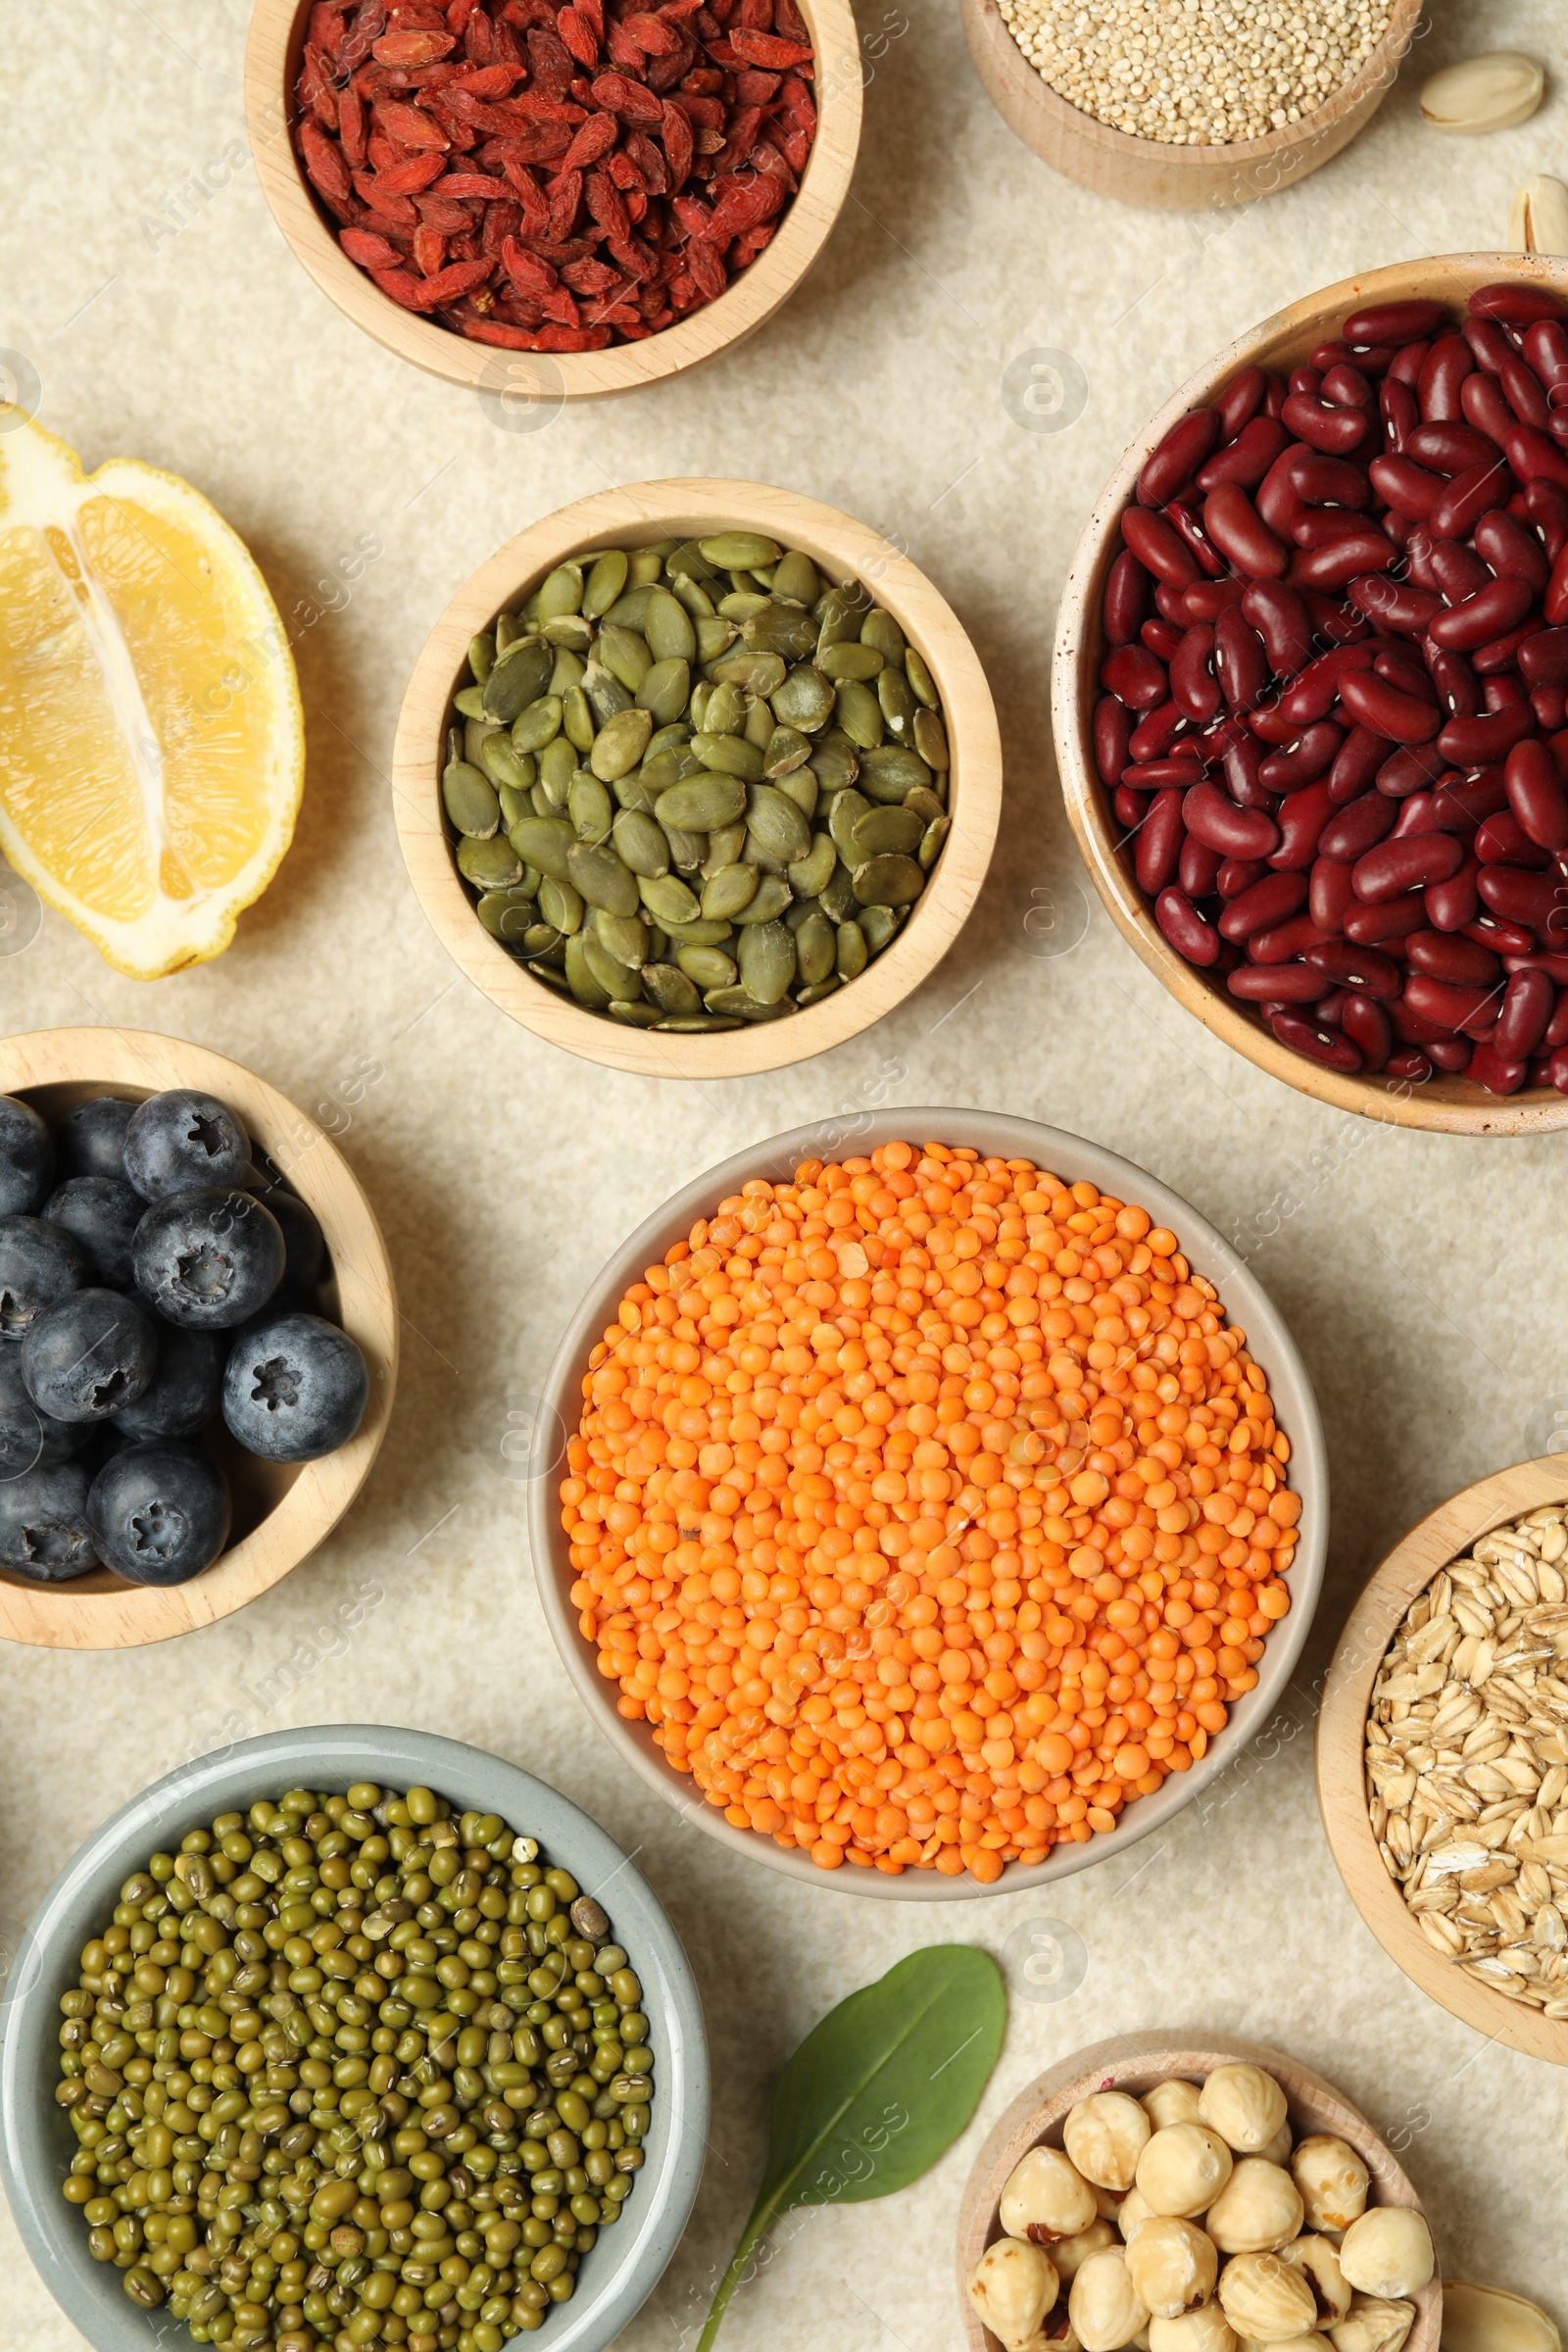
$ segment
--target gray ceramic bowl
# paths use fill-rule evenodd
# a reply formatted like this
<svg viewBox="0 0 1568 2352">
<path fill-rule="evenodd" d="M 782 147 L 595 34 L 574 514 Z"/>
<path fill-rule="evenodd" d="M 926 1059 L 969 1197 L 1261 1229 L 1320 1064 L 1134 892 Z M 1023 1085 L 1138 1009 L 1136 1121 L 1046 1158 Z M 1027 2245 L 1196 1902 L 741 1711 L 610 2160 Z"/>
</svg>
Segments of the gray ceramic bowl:
<svg viewBox="0 0 1568 2352">
<path fill-rule="evenodd" d="M 281 1731 L 243 1742 L 165 1776 L 113 1817 L 81 1846 L 50 1888 L 23 1938 L 10 1979 L 0 2058 L 0 2175 L 26 2250 L 72 2323 L 98 2352 L 147 2352 L 191 2341 L 164 2313 L 144 2314 L 124 2296 L 122 2272 L 91 2260 L 80 2215 L 60 2194 L 76 2142 L 54 2097 L 61 1994 L 74 1980 L 79 1949 L 112 1913 L 122 1884 L 147 1857 L 221 1812 L 301 1786 L 331 1791 L 368 1779 L 395 1788 L 423 1784 L 461 1805 L 498 1813 L 603 1899 L 644 1984 L 658 2069 L 647 2161 L 620 2223 L 584 2259 L 577 2295 L 555 2310 L 535 2339 L 549 2352 L 603 2352 L 627 2326 L 662 2274 L 680 2239 L 697 2193 L 707 2142 L 710 2071 L 698 1990 L 679 1939 L 647 1884 L 603 1830 L 565 1797 L 522 1770 L 476 1747 L 419 1732 L 381 1726 L 333 1726 Z"/>
<path fill-rule="evenodd" d="M 1221 1774 L 1269 1721 L 1302 1649 L 1319 1596 L 1327 1543 L 1329 1485 L 1325 1445 L 1313 1391 L 1289 1330 L 1262 1288 L 1218 1233 L 1191 1205 L 1139 1167 L 1086 1139 L 1031 1121 L 978 1110 L 926 1107 L 857 1113 L 795 1130 L 752 1147 L 686 1185 L 612 1255 L 575 1312 L 550 1368 L 535 1427 L 529 1500 L 532 1558 L 541 1601 L 563 1658 L 591 1716 L 635 1771 L 704 1832 L 740 1853 L 811 1886 L 897 1900 L 932 1901 L 1012 1893 L 1061 1879 L 1126 1848 L 1165 1824 Z M 1294 1606 L 1265 1645 L 1257 1686 L 1233 1707 L 1230 1724 L 1198 1765 L 1127 1807 L 1116 1834 L 1062 1846 L 1039 1866 L 1008 1865 L 992 1886 L 919 1868 L 895 1876 L 863 1869 L 825 1871 L 762 1834 L 736 1828 L 703 1798 L 694 1782 L 668 1767 L 648 1727 L 617 1715 L 614 1688 L 598 1673 L 596 1655 L 580 1634 L 568 1593 L 573 1575 L 556 1502 L 566 1433 L 577 1426 L 588 1354 L 614 1317 L 622 1292 L 722 1199 L 755 1177 L 787 1182 L 800 1159 L 862 1154 L 898 1138 L 970 1147 L 988 1156 L 1026 1157 L 1069 1183 L 1083 1179 L 1147 1209 L 1174 1232 L 1194 1271 L 1213 1282 L 1232 1321 L 1245 1328 L 1250 1352 L 1267 1373 L 1280 1426 L 1292 1443 L 1291 1482 L 1302 1497 L 1301 1537 L 1288 1580 Z"/>
</svg>

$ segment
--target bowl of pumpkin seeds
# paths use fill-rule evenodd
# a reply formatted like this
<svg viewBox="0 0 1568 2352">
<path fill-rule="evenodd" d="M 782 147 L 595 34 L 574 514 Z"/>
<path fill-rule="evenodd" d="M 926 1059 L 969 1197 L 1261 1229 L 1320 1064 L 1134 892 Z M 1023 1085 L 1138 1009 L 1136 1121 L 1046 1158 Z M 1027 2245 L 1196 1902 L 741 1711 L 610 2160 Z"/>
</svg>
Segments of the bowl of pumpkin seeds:
<svg viewBox="0 0 1568 2352">
<path fill-rule="evenodd" d="M 467 977 L 525 1026 L 594 1060 L 662 1075 L 736 1075 L 802 1060 L 862 1030 L 911 992 L 940 961 L 971 908 L 989 861 L 1001 805 L 1001 752 L 995 712 L 979 661 L 948 605 L 906 556 L 851 516 L 776 489 L 730 481 L 642 484 L 586 499 L 527 530 L 475 573 L 433 630 L 405 696 L 394 758 L 398 824 L 409 873 L 428 916 Z"/>
</svg>

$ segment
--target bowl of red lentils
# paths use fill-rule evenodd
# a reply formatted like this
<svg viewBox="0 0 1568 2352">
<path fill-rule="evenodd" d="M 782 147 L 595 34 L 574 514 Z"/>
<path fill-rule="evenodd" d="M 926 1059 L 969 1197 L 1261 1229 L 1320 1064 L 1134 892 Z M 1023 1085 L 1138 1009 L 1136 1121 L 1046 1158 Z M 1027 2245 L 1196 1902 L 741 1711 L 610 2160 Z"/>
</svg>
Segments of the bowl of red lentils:
<svg viewBox="0 0 1568 2352">
<path fill-rule="evenodd" d="M 1159 1828 L 1215 1778 L 1268 1720 L 1301 1651 L 1320 1589 L 1327 1537 L 1327 1455 L 1310 1382 L 1287 1327 L 1256 1279 L 1190 1204 L 1132 1163 L 1076 1135 L 990 1112 L 924 1108 L 826 1121 L 752 1147 L 685 1187 L 613 1253 L 571 1321 L 548 1376 L 529 1494 L 536 1579 L 557 1647 L 596 1722 L 634 1770 L 715 1839 L 807 1882 L 913 1900 L 1015 1889 L 1067 1875 Z"/>
</svg>

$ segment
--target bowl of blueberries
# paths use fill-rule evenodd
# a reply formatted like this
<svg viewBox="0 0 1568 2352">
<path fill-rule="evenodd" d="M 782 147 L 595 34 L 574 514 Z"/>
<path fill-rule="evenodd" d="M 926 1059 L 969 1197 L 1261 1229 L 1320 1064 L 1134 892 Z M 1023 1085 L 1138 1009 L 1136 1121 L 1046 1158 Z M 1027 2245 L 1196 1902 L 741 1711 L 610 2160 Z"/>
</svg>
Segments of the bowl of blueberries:
<svg viewBox="0 0 1568 2352">
<path fill-rule="evenodd" d="M 203 1048 L 131 1031 L 42 1031 L 0 1043 L 0 1636 L 56 1647 L 140 1644 L 218 1620 L 275 1583 L 322 1541 L 363 1485 L 384 1433 L 397 1374 L 397 1308 L 386 1249 L 368 1200 L 327 1134 L 260 1078 Z"/>
</svg>

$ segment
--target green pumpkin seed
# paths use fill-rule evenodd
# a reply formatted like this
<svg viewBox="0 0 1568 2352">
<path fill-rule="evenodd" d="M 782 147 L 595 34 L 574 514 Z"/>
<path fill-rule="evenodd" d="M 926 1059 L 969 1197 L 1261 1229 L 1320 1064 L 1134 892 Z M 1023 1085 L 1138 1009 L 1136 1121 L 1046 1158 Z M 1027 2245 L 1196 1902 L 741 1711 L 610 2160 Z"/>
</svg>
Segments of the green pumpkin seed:
<svg viewBox="0 0 1568 2352">
<path fill-rule="evenodd" d="M 601 908 L 595 908 L 589 913 L 588 926 L 607 950 L 618 962 L 635 972 L 649 959 L 650 932 L 641 916 L 623 916 L 612 914 Z"/>
<path fill-rule="evenodd" d="M 545 983 L 559 995 L 568 993 L 564 969 L 552 968 L 553 959 L 530 959 L 530 968 L 534 976 Z M 564 966 L 564 954 L 561 960 Z"/>
<path fill-rule="evenodd" d="M 745 739 L 764 754 L 775 730 L 775 723 L 768 706 L 761 698 L 748 697 L 743 732 Z"/>
<path fill-rule="evenodd" d="M 621 597 L 629 573 L 629 559 L 623 551 L 608 550 L 597 557 L 589 570 L 580 603 L 580 610 L 591 618 L 602 617 Z"/>
<path fill-rule="evenodd" d="M 559 814 L 565 805 L 565 788 L 558 790 L 540 781 L 531 791 L 528 797 L 532 812 L 537 815 L 548 818 Z"/>
<path fill-rule="evenodd" d="M 633 551 L 630 560 L 628 575 L 629 585 L 632 591 L 659 581 L 664 566 L 665 551 L 662 543 Z"/>
<path fill-rule="evenodd" d="M 856 641 L 845 641 L 818 651 L 817 665 L 824 675 L 836 681 L 875 679 L 884 667 L 884 657 L 872 648 Z"/>
<path fill-rule="evenodd" d="M 509 839 L 515 854 L 546 876 L 564 882 L 568 873 L 566 853 L 576 839 L 572 826 L 557 817 L 536 817 L 524 818 L 511 829 Z"/>
<path fill-rule="evenodd" d="M 909 790 L 917 786 L 930 790 L 933 773 L 913 751 L 897 744 L 888 744 L 865 752 L 861 758 L 858 781 L 861 791 L 872 799 L 884 803 L 902 803 Z"/>
<path fill-rule="evenodd" d="M 644 996 L 665 1015 L 697 1012 L 701 1006 L 701 999 L 697 987 L 689 976 L 672 963 L 659 962 L 644 964 L 641 977 Z M 713 951 L 693 950 L 688 952 L 699 955 Z"/>
<path fill-rule="evenodd" d="M 788 870 L 790 886 L 800 899 L 815 899 L 826 886 L 837 863 L 836 846 L 829 832 L 823 831 L 813 835 L 810 849 L 805 858 L 791 863 Z"/>
<path fill-rule="evenodd" d="M 467 659 L 472 678 L 482 687 L 494 666 L 496 656 L 496 639 L 492 633 L 479 633 L 470 640 Z"/>
<path fill-rule="evenodd" d="M 721 576 L 702 554 L 698 540 L 689 540 L 677 544 L 664 559 L 664 569 L 671 578 L 694 577 L 706 585 L 722 585 Z"/>
<path fill-rule="evenodd" d="M 704 720 L 704 732 L 714 735 L 738 735 L 744 732 L 748 711 L 747 700 L 738 686 L 727 682 L 715 686 L 707 706 Z"/>
<path fill-rule="evenodd" d="M 692 748 L 698 758 L 709 769 L 754 783 L 761 782 L 763 767 L 762 751 L 741 736 L 704 731 L 694 737 Z"/>
<path fill-rule="evenodd" d="M 476 910 L 481 924 L 491 936 L 509 946 L 518 946 L 537 920 L 535 900 L 519 885 L 510 889 L 486 892 L 479 899 Z"/>
<path fill-rule="evenodd" d="M 627 628 L 642 636 L 645 632 L 645 621 L 648 603 L 653 591 L 649 585 L 629 589 L 609 608 L 602 617 L 606 623 Z"/>
<path fill-rule="evenodd" d="M 687 743 L 645 756 L 641 771 L 642 781 L 656 798 L 669 787 L 693 778 L 705 777 L 709 772 Z"/>
<path fill-rule="evenodd" d="M 906 854 L 875 855 L 854 869 L 853 880 L 856 895 L 862 906 L 898 907 L 912 904 L 924 887 L 924 874 L 916 859 Z"/>
<path fill-rule="evenodd" d="M 579 685 L 569 688 L 563 699 L 563 732 L 577 754 L 586 756 L 591 750 L 599 726 L 602 722 L 597 715 L 583 687 Z"/>
<path fill-rule="evenodd" d="M 904 808 L 920 817 L 922 823 L 929 824 L 946 813 L 943 803 L 934 790 L 917 784 L 907 792 L 902 805 Z"/>
<path fill-rule="evenodd" d="M 609 845 L 594 846 L 574 839 L 566 853 L 567 877 L 589 905 L 614 914 L 633 915 L 640 906 L 638 881 Z"/>
<path fill-rule="evenodd" d="M 722 569 L 738 569 L 776 564 L 782 558 L 783 550 L 770 539 L 754 531 L 731 529 L 701 540 L 697 543 L 699 552 L 706 564 Z"/>
<path fill-rule="evenodd" d="M 634 697 L 612 672 L 596 659 L 586 665 L 582 681 L 582 689 L 597 725 L 604 726 L 612 718 L 633 706 Z"/>
<path fill-rule="evenodd" d="M 447 766 L 442 779 L 442 798 L 448 818 L 460 833 L 475 840 L 488 840 L 497 833 L 501 816 L 500 804 L 494 787 L 481 771 L 464 760 Z"/>
<path fill-rule="evenodd" d="M 697 658 L 703 663 L 712 662 L 720 657 L 735 643 L 739 633 L 733 622 L 718 616 L 699 618 L 696 624 Z"/>
<path fill-rule="evenodd" d="M 587 957 L 586 943 L 581 935 L 576 934 L 566 940 L 564 966 L 567 986 L 576 1002 L 589 1009 L 604 1009 L 608 1006 L 614 992 L 606 988 L 595 975 Z"/>
<path fill-rule="evenodd" d="M 796 806 L 808 822 L 814 816 L 819 797 L 819 788 L 815 777 L 808 767 L 788 774 L 778 779 L 776 789 Z"/>
<path fill-rule="evenodd" d="M 858 922 L 848 919 L 839 924 L 836 936 L 836 969 L 842 981 L 853 981 L 864 970 L 869 959 L 869 950 L 865 935 Z"/>
<path fill-rule="evenodd" d="M 704 860 L 706 836 L 701 833 L 673 826 L 659 819 L 669 853 L 671 863 L 680 873 L 700 872 Z"/>
<path fill-rule="evenodd" d="M 456 863 L 464 878 L 482 891 L 506 890 L 514 886 L 522 879 L 524 860 L 506 837 L 499 836 L 483 839 L 465 836 L 456 847 Z"/>
<path fill-rule="evenodd" d="M 530 755 L 517 753 L 505 730 L 497 729 L 480 747 L 478 765 L 497 789 L 509 786 L 515 791 L 525 791 L 537 777 L 535 763 Z"/>
<path fill-rule="evenodd" d="M 632 708 L 622 710 L 609 720 L 595 737 L 589 757 L 589 763 L 594 775 L 605 783 L 625 775 L 640 764 L 653 728 L 652 714 L 646 710 Z"/>
<path fill-rule="evenodd" d="M 668 850 L 663 832 L 653 816 L 636 810 L 622 809 L 612 820 L 612 836 L 617 854 L 632 872 L 640 877 L 657 878 L 669 871 Z"/>
<path fill-rule="evenodd" d="M 796 899 L 786 909 L 782 918 L 794 934 L 798 934 L 804 923 L 814 913 L 820 911 L 819 903 L 813 899 Z"/>
<path fill-rule="evenodd" d="M 499 788 L 499 795 L 503 827 L 509 832 L 517 821 L 533 812 L 531 789 L 519 789 L 503 783 Z"/>
<path fill-rule="evenodd" d="M 464 719 L 461 731 L 455 728 L 449 730 L 448 752 L 449 759 L 464 758 L 471 764 L 482 766 L 481 753 L 485 742 L 504 732 L 494 721 L 470 718 Z"/>
<path fill-rule="evenodd" d="M 817 625 L 817 659 L 830 647 L 858 640 L 862 619 L 866 612 L 869 601 L 856 583 L 831 589 L 814 610 L 812 616 Z"/>
<path fill-rule="evenodd" d="M 940 711 L 940 699 L 933 677 L 924 660 L 912 645 L 906 645 L 905 653 L 906 675 L 917 701 L 930 711 Z"/>
<path fill-rule="evenodd" d="M 903 910 L 881 906 L 864 906 L 857 919 L 865 938 L 870 955 L 874 956 L 885 949 L 899 929 L 903 918 Z"/>
<path fill-rule="evenodd" d="M 856 846 L 854 828 L 858 819 L 869 811 L 873 805 L 857 791 L 850 789 L 840 792 L 834 799 L 828 818 L 828 828 L 840 858 L 851 867 L 861 861 Z"/>
<path fill-rule="evenodd" d="M 706 587 L 692 575 L 677 575 L 671 577 L 670 586 L 671 592 L 695 623 L 714 617 L 714 603 Z"/>
<path fill-rule="evenodd" d="M 635 885 L 642 903 L 663 928 L 670 929 L 696 921 L 708 911 L 700 904 L 696 894 L 674 873 L 657 877 L 637 877 Z"/>
<path fill-rule="evenodd" d="M 595 657 L 634 698 L 653 665 L 653 659 L 644 639 L 637 633 L 606 623 L 601 626 L 595 649 Z"/>
<path fill-rule="evenodd" d="M 612 791 L 620 808 L 626 811 L 653 814 L 654 796 L 647 788 L 643 778 L 643 771 L 639 769 L 624 777 L 612 779 Z"/>
<path fill-rule="evenodd" d="M 860 861 L 890 855 L 912 857 L 917 853 L 926 829 L 919 816 L 898 806 L 874 806 L 856 819 L 851 829 L 852 840 Z"/>
<path fill-rule="evenodd" d="M 847 864 L 840 860 L 818 895 L 823 911 L 837 924 L 841 925 L 853 919 L 858 903 L 855 899 L 852 874 Z"/>
<path fill-rule="evenodd" d="M 665 926 L 671 940 L 677 944 L 677 951 L 687 948 L 715 948 L 731 937 L 732 927 L 728 921 L 705 918 L 689 923 Z M 676 961 L 681 961 L 681 955 L 677 952 Z"/>
<path fill-rule="evenodd" d="M 721 596 L 717 609 L 720 615 L 737 623 L 742 624 L 763 609 L 770 601 L 765 594 L 750 590 L 736 590 Z"/>
<path fill-rule="evenodd" d="M 498 657 L 526 633 L 526 624 L 518 614 L 504 612 L 499 615 L 495 624 L 494 635 Z"/>
<path fill-rule="evenodd" d="M 904 634 L 893 614 L 881 607 L 873 607 L 862 621 L 859 634 L 861 644 L 877 651 L 888 664 L 902 665 L 906 645 Z"/>
<path fill-rule="evenodd" d="M 586 663 L 577 653 L 563 648 L 557 650 L 555 662 L 551 672 L 548 691 L 559 697 L 564 697 L 572 687 L 580 685 L 585 675 Z"/>
<path fill-rule="evenodd" d="M 709 990 L 702 1001 L 710 1012 L 744 1017 L 759 1008 L 759 1001 L 741 984 Z"/>
<path fill-rule="evenodd" d="M 674 1017 L 662 1020 L 657 1025 L 662 1033 L 686 1035 L 714 1034 L 736 1029 L 742 1024 L 735 1019 L 704 1014 Z"/>
<path fill-rule="evenodd" d="M 797 977 L 796 940 L 782 922 L 764 920 L 742 930 L 737 951 L 741 984 L 760 1004 L 778 1004 Z"/>
<path fill-rule="evenodd" d="M 612 1001 L 606 1009 L 611 1017 L 624 1025 L 647 1029 L 651 1029 L 662 1025 L 662 1016 L 658 1007 L 640 1001 Z"/>
<path fill-rule="evenodd" d="M 847 736 L 835 728 L 815 745 L 808 763 L 823 792 L 836 792 L 856 783 L 859 770 L 859 752 Z"/>
<path fill-rule="evenodd" d="M 756 894 L 761 877 L 757 867 L 743 863 L 734 863 L 723 866 L 706 880 L 701 899 L 702 915 L 711 919 L 731 919 L 749 906 Z"/>
<path fill-rule="evenodd" d="M 568 789 L 567 810 L 578 839 L 597 846 L 610 838 L 614 811 L 611 796 L 603 783 L 595 776 L 579 770 Z"/>
<path fill-rule="evenodd" d="M 547 694 L 525 707 L 513 722 L 511 738 L 513 749 L 519 754 L 536 753 L 555 740 L 562 727 L 564 711 L 563 699 Z"/>
<path fill-rule="evenodd" d="M 944 814 L 929 825 L 922 837 L 917 854 L 919 863 L 924 870 L 929 871 L 933 866 L 951 828 L 951 820 Z"/>
<path fill-rule="evenodd" d="M 570 883 L 547 875 L 541 882 L 539 894 L 540 910 L 545 919 L 563 934 L 573 935 L 580 931 L 584 918 L 584 904 L 580 895 Z"/>
<path fill-rule="evenodd" d="M 707 853 L 703 861 L 703 872 L 707 877 L 723 867 L 741 860 L 746 844 L 747 828 L 744 819 L 736 823 L 710 829 L 707 837 Z"/>
<path fill-rule="evenodd" d="M 554 649 L 563 649 L 578 654 L 586 654 L 593 642 L 593 625 L 577 613 L 548 619 L 542 626 L 541 635 L 545 643 Z"/>
<path fill-rule="evenodd" d="M 644 618 L 644 637 L 655 662 L 674 659 L 693 660 L 697 651 L 697 637 L 692 619 L 678 600 L 665 588 L 655 587 L 649 594 Z"/>
<path fill-rule="evenodd" d="M 883 669 L 876 679 L 877 696 L 888 730 L 899 742 L 911 743 L 913 726 L 919 709 L 901 669 L 889 666 Z"/>
<path fill-rule="evenodd" d="M 837 992 L 842 984 L 838 976 L 831 976 L 821 981 L 801 989 L 796 993 L 795 1002 L 797 1008 L 805 1009 Z"/>
<path fill-rule="evenodd" d="M 715 683 L 734 685 L 748 694 L 764 697 L 771 696 L 783 682 L 786 675 L 786 665 L 780 655 L 774 653 L 740 650 L 725 655 L 711 663 L 710 674 Z"/>
<path fill-rule="evenodd" d="M 773 595 L 797 603 L 808 609 L 814 606 L 821 593 L 821 584 L 812 561 L 801 551 L 787 550 L 773 571 L 770 588 Z"/>
<path fill-rule="evenodd" d="M 834 972 L 836 963 L 836 936 L 834 928 L 821 912 L 811 912 L 794 934 L 799 977 L 808 986 L 818 984 Z"/>
<path fill-rule="evenodd" d="M 497 661 L 483 689 L 483 715 L 509 726 L 522 710 L 546 692 L 555 663 L 553 652 L 536 640 L 522 640 Z"/>
<path fill-rule="evenodd" d="M 796 804 L 775 787 L 759 783 L 748 793 L 747 806 L 749 836 L 762 858 L 784 866 L 804 858 L 811 847 L 811 832 L 806 818 Z"/>
<path fill-rule="evenodd" d="M 690 694 L 690 664 L 681 657 L 649 665 L 636 692 L 637 705 L 651 713 L 657 726 L 663 726 L 679 720 L 687 706 Z"/>
<path fill-rule="evenodd" d="M 538 594 L 538 614 L 541 625 L 552 619 L 580 613 L 584 592 L 584 575 L 580 565 L 568 563 L 556 567 L 541 584 Z"/>
<path fill-rule="evenodd" d="M 763 773 L 768 779 L 775 779 L 792 773 L 804 765 L 810 756 L 811 746 L 809 738 L 793 727 L 775 724 L 764 747 Z"/>
<path fill-rule="evenodd" d="M 749 905 L 731 919 L 738 929 L 758 925 L 781 917 L 791 904 L 793 896 L 788 883 L 782 874 L 764 872 Z"/>
<path fill-rule="evenodd" d="M 569 739 L 563 735 L 549 742 L 538 756 L 537 763 L 539 780 L 558 807 L 564 808 L 566 791 L 577 766 L 577 753 Z"/>
<path fill-rule="evenodd" d="M 694 734 L 703 729 L 709 707 L 716 690 L 710 681 L 704 680 L 694 686 L 687 715 Z"/>
<path fill-rule="evenodd" d="M 710 989 L 733 985 L 737 977 L 736 962 L 715 945 L 683 944 L 677 948 L 675 961 L 680 972 L 699 988 Z"/>
<path fill-rule="evenodd" d="M 801 607 L 769 598 L 742 622 L 742 635 L 747 646 L 755 652 L 782 657 L 797 662 L 808 660 L 817 649 L 818 630 L 809 613 Z"/>
<path fill-rule="evenodd" d="M 584 961 L 597 983 L 606 990 L 611 1000 L 634 1000 L 640 992 L 639 971 L 617 960 L 595 930 L 585 930 L 582 936 Z"/>
<path fill-rule="evenodd" d="M 745 782 L 739 774 L 726 774 L 714 771 L 704 773 L 687 781 L 678 781 L 659 794 L 656 807 L 661 822 L 684 830 L 706 834 L 717 827 L 734 823 L 745 811 L 747 801 Z M 714 740 L 728 745 L 730 738 L 698 740 Z"/>
<path fill-rule="evenodd" d="M 939 715 L 931 710 L 921 709 L 914 712 L 912 730 L 913 748 L 930 768 L 945 772 L 952 764 L 945 728 Z"/>
<path fill-rule="evenodd" d="M 474 683 L 458 690 L 454 697 L 454 706 L 458 712 L 466 719 L 481 718 L 484 714 L 484 690 Z"/>
<path fill-rule="evenodd" d="M 861 751 L 879 747 L 884 740 L 885 724 L 880 706 L 875 695 L 861 681 L 847 679 L 837 685 L 835 706 L 838 725 Z"/>
</svg>

